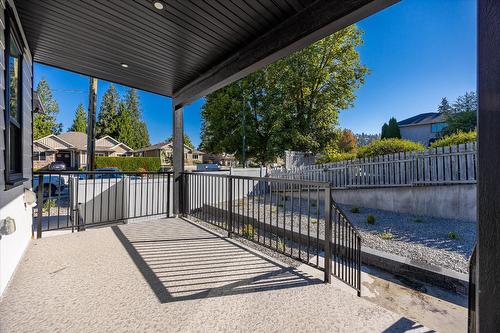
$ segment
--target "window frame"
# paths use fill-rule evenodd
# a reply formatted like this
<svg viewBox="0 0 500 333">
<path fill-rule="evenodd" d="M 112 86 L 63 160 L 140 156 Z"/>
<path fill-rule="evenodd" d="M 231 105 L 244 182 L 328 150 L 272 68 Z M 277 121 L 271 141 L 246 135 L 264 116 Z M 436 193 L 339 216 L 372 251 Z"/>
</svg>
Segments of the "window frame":
<svg viewBox="0 0 500 333">
<path fill-rule="evenodd" d="M 33 154 L 33 160 L 36 161 L 46 161 L 47 159 L 47 152 L 43 151 L 34 151 Z M 43 159 L 42 157 L 42 153 L 44 157 Z"/>
<path fill-rule="evenodd" d="M 431 126 L 431 133 L 439 133 L 443 131 L 448 126 L 446 122 L 441 122 L 437 123 L 432 123 Z M 434 130 L 434 127 L 438 127 L 439 125 L 440 129 L 438 131 Z"/>
<path fill-rule="evenodd" d="M 4 80 L 5 84 L 4 91 L 4 98 L 5 105 L 4 109 L 5 127 L 4 133 L 5 145 L 4 155 L 5 157 L 5 191 L 20 185 L 29 179 L 23 177 L 24 159 L 24 152 L 23 141 L 24 131 L 23 102 L 23 75 L 24 65 L 23 67 L 25 45 L 20 37 L 19 30 L 15 21 L 15 17 L 11 8 L 8 4 L 4 12 L 5 21 L 4 40 L 5 38 L 4 61 Z M 20 139 L 19 151 L 20 161 L 20 169 L 17 173 L 11 170 L 11 159 L 12 157 L 10 131 L 11 124 L 10 99 L 10 50 L 12 42 L 16 43 L 19 50 L 19 69 L 18 92 L 18 109 L 20 117 L 19 123 L 15 120 L 14 125 L 19 125 Z"/>
</svg>

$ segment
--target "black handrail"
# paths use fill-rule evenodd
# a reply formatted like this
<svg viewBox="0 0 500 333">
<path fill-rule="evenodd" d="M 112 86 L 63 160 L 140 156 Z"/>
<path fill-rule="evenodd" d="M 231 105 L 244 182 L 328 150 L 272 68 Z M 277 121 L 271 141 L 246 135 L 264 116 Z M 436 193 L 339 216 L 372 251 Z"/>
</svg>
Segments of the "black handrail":
<svg viewBox="0 0 500 333">
<path fill-rule="evenodd" d="M 226 230 L 229 236 L 236 235 L 324 271 L 325 275 L 325 282 L 331 282 L 332 275 L 355 289 L 360 295 L 361 287 L 361 237 L 345 215 L 331 198 L 331 191 L 329 183 L 266 177 L 253 177 L 206 173 L 198 173 L 184 172 L 182 176 L 182 209 L 183 215 L 209 223 Z"/>
</svg>

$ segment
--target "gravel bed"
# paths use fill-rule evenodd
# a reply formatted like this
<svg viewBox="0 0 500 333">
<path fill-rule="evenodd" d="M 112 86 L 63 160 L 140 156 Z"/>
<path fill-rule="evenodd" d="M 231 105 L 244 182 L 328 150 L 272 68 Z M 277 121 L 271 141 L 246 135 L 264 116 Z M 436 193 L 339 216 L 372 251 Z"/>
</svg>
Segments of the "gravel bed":
<svg viewBox="0 0 500 333">
<path fill-rule="evenodd" d="M 360 208 L 360 213 L 351 213 L 352 206 L 346 205 L 340 205 L 350 220 L 360 232 L 363 240 L 363 245 L 375 249 L 403 256 L 419 262 L 450 269 L 463 273 L 468 273 L 468 263 L 476 238 L 476 222 L 466 220 L 438 218 L 399 213 L 367 208 Z M 365 222 L 369 214 L 375 216 L 375 223 L 371 225 Z M 392 233 L 392 239 L 382 239 L 381 234 L 385 231 Z M 451 238 L 449 233 L 456 235 L 456 239 Z"/>
<path fill-rule="evenodd" d="M 359 207 L 359 213 L 351 213 L 351 205 L 338 205 L 361 234 L 363 246 L 405 257 L 417 262 L 445 268 L 464 273 L 468 273 L 468 262 L 476 237 L 475 233 L 476 227 L 475 222 L 456 219 L 434 218 Z M 272 221 L 287 229 L 298 232 L 300 226 L 302 234 L 307 234 L 308 221 L 307 217 L 309 208 L 311 213 L 309 227 L 310 236 L 323 238 L 324 230 L 323 203 L 312 200 L 308 206 L 307 200 L 301 200 L 300 205 L 298 198 L 273 198 L 270 204 L 268 198 L 265 203 L 256 197 L 255 200 L 249 199 L 240 200 L 233 202 L 233 212 L 250 218 L 234 222 L 236 227 L 251 224 L 252 218 L 269 224 L 269 213 L 273 216 Z M 375 224 L 366 223 L 368 214 L 375 216 Z M 286 247 L 290 246 L 293 250 L 297 245 L 286 240 Z M 266 254 L 276 253 L 272 250 L 265 249 Z"/>
</svg>

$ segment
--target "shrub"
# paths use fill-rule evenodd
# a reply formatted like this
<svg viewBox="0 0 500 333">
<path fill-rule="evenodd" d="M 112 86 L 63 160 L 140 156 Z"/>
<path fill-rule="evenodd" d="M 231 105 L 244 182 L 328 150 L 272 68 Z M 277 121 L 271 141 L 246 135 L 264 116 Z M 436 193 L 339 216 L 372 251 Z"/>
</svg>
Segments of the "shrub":
<svg viewBox="0 0 500 333">
<path fill-rule="evenodd" d="M 51 208 L 55 208 L 56 206 L 56 200 L 54 199 L 49 199 L 47 200 L 46 200 L 43 206 L 43 210 L 44 212 L 48 212 Z"/>
<path fill-rule="evenodd" d="M 141 170 L 152 171 L 159 171 L 161 166 L 160 159 L 159 157 L 112 157 L 96 156 L 96 168 L 115 167 L 123 171 L 135 171 L 140 172 Z"/>
<path fill-rule="evenodd" d="M 359 213 L 360 211 L 358 207 L 353 207 L 350 209 L 351 213 Z"/>
<path fill-rule="evenodd" d="M 380 232 L 380 237 L 385 240 L 388 240 L 393 239 L 394 235 L 389 231 L 385 230 L 381 233 Z"/>
<path fill-rule="evenodd" d="M 252 225 L 244 225 L 242 231 L 242 236 L 249 239 L 253 239 L 254 235 L 254 230 Z"/>
<path fill-rule="evenodd" d="M 456 232 L 452 231 L 451 230 L 448 234 L 448 236 L 449 238 L 454 240 L 458 239 L 458 234 Z"/>
<path fill-rule="evenodd" d="M 459 131 L 459 132 L 449 135 L 446 136 L 434 142 L 430 145 L 430 148 L 444 147 L 446 146 L 462 144 L 476 141 L 477 136 L 477 132 L 476 131 L 472 131 L 468 132 Z"/>
<path fill-rule="evenodd" d="M 335 150 L 328 150 L 323 154 L 316 160 L 316 164 L 322 164 L 335 162 L 347 160 L 352 160 L 356 158 L 356 153 L 342 153 Z"/>
<path fill-rule="evenodd" d="M 366 221 L 368 224 L 372 224 L 372 226 L 375 222 L 375 216 L 371 214 L 370 213 L 367 217 Z"/>
<path fill-rule="evenodd" d="M 411 151 L 422 151 L 426 148 L 419 143 L 414 142 L 412 141 L 392 138 L 390 139 L 383 139 L 374 141 L 368 145 L 359 148 L 357 155 L 358 158 L 372 157 L 395 153 Z"/>
</svg>

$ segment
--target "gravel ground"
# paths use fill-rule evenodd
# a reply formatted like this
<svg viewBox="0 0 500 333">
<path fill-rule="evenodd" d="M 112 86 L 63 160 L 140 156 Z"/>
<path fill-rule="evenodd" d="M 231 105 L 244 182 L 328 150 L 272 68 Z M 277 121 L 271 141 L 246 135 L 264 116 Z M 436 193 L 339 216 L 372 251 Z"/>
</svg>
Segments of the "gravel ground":
<svg viewBox="0 0 500 333">
<path fill-rule="evenodd" d="M 359 207 L 359 213 L 352 213 L 350 205 L 339 205 L 361 234 L 363 246 L 409 258 L 417 262 L 445 268 L 464 273 L 468 273 L 468 262 L 475 240 L 475 222 L 454 219 L 434 218 Z M 304 200 L 293 199 L 273 198 L 271 205 L 268 198 L 265 203 L 256 197 L 255 201 L 250 198 L 233 202 L 233 213 L 264 221 L 264 210 L 266 223 L 269 223 L 269 213 L 273 216 L 272 221 L 279 224 L 280 228 L 285 224 L 285 229 L 292 229 L 297 232 L 300 228 L 302 234 L 307 234 L 307 215 L 310 208 L 311 216 L 309 226 L 310 236 L 323 238 L 324 225 L 323 206 L 320 200 L 318 208 L 314 199 L 309 204 Z M 271 240 L 273 247 L 275 244 L 274 239 L 278 240 L 280 246 L 286 247 L 285 251 L 294 251 L 298 244 L 285 241 L 276 235 L 265 233 Z M 251 220 L 242 219 L 239 223 L 235 220 L 235 227 L 242 227 L 247 223 L 251 225 Z M 375 224 L 366 223 L 369 214 L 375 216 Z M 217 215 L 211 210 L 212 219 L 216 219 Z M 275 251 L 266 249 L 266 253 L 271 255 Z M 252 245 L 256 244 L 241 238 Z M 310 253 L 315 252 L 311 247 Z"/>
<path fill-rule="evenodd" d="M 463 273 L 468 273 L 468 262 L 476 237 L 476 222 L 453 219 L 437 218 L 392 212 L 367 208 L 360 208 L 360 213 L 350 213 L 351 206 L 341 204 L 341 207 L 352 222 L 361 233 L 364 246 L 383 251 L 403 256 L 419 262 L 447 268 Z M 371 225 L 365 222 L 369 214 L 375 215 L 375 223 Z M 392 233 L 392 239 L 382 239 L 381 234 L 385 231 Z M 448 233 L 454 233 L 457 238 L 453 240 Z"/>
</svg>

